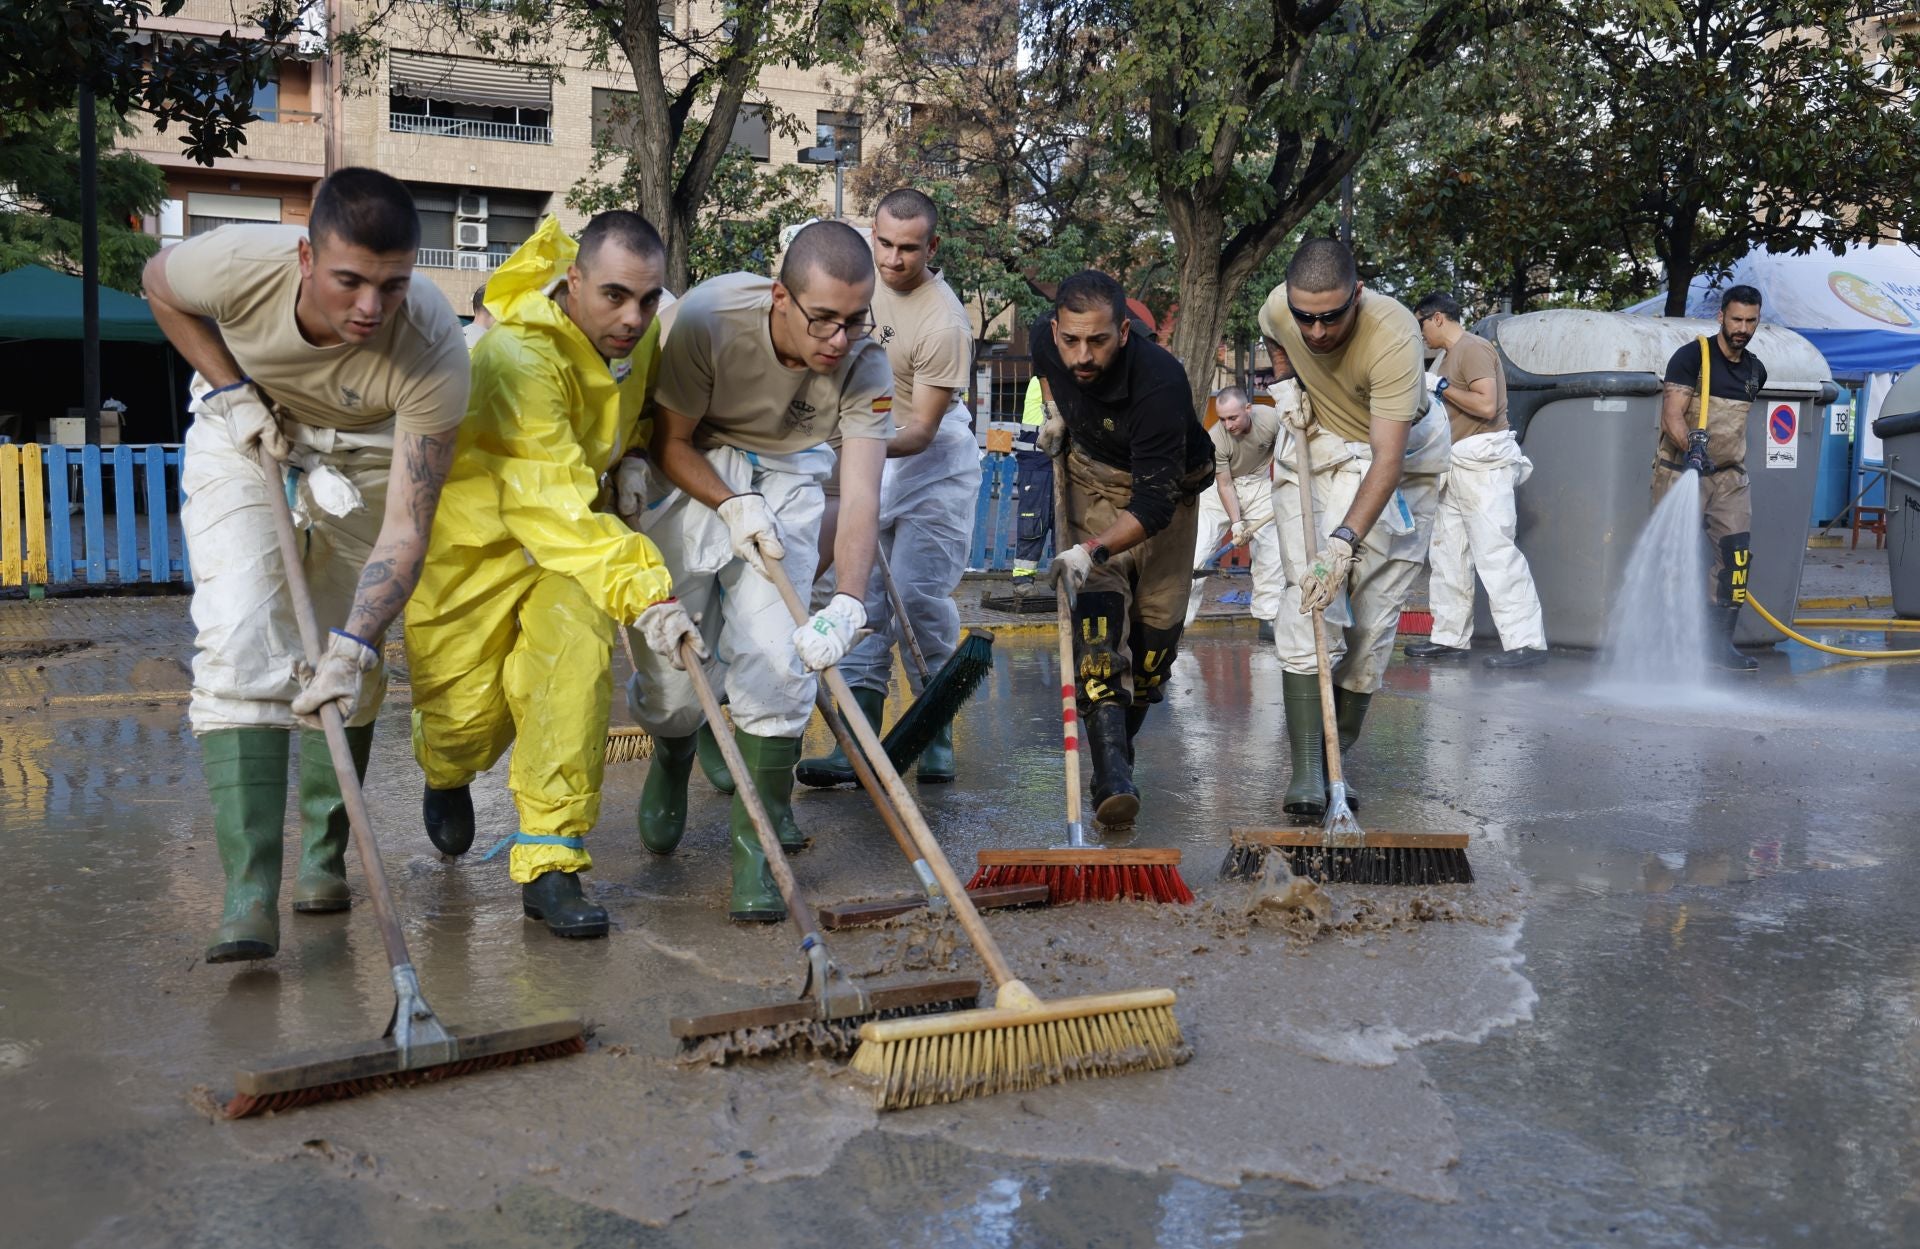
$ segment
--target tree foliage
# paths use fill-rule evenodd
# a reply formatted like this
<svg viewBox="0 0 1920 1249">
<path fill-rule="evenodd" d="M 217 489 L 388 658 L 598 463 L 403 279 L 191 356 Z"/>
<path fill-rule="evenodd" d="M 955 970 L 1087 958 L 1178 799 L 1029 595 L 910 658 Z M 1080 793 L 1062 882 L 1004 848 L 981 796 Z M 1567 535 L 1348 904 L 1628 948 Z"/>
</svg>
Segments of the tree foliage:
<svg viewBox="0 0 1920 1249">
<path fill-rule="evenodd" d="M 81 269 L 81 192 L 76 114 L 71 110 L 14 116 L 0 136 L 0 272 L 36 263 L 78 275 Z M 164 177 L 157 167 L 131 153 L 107 151 L 118 123 L 104 116 L 99 123 L 100 157 L 97 182 L 97 212 L 100 246 L 100 281 L 109 287 L 138 292 L 143 264 L 158 248 L 158 240 L 138 231 L 138 215 L 156 211 L 164 195 Z"/>
</svg>

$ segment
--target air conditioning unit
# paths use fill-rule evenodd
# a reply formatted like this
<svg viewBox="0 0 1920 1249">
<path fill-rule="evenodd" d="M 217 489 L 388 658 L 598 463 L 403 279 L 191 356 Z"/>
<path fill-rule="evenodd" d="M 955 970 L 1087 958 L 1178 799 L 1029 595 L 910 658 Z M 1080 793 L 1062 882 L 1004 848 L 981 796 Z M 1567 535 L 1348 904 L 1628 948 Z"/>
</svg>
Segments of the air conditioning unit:
<svg viewBox="0 0 1920 1249">
<path fill-rule="evenodd" d="M 457 195 L 456 216 L 464 220 L 485 221 L 489 215 L 487 194 L 468 192 Z"/>
<path fill-rule="evenodd" d="M 462 270 L 474 270 L 485 271 L 489 269 L 491 257 L 490 253 L 474 251 L 460 251 L 455 253 L 457 262 L 456 267 Z"/>
<path fill-rule="evenodd" d="M 485 222 L 471 221 L 459 221 L 455 223 L 456 247 L 464 249 L 484 249 L 487 245 L 487 228 Z"/>
</svg>

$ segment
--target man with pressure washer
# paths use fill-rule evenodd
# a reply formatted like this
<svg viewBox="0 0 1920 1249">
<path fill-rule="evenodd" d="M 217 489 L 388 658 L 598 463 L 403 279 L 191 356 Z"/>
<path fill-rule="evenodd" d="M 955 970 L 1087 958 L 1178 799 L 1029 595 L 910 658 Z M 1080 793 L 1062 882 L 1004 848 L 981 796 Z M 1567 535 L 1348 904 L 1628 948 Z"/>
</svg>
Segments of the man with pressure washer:
<svg viewBox="0 0 1920 1249">
<path fill-rule="evenodd" d="M 1748 417 L 1768 378 L 1765 364 L 1746 348 L 1758 329 L 1763 298 L 1758 288 L 1743 284 L 1730 287 L 1722 297 L 1717 335 L 1687 343 L 1672 355 L 1666 369 L 1652 492 L 1655 507 L 1685 471 L 1699 473 L 1703 527 L 1711 549 L 1710 593 L 1716 639 L 1710 660 L 1717 666 L 1732 671 L 1755 671 L 1757 661 L 1735 649 L 1731 639 L 1746 599 L 1750 565 L 1751 504 L 1745 463 Z"/>
<path fill-rule="evenodd" d="M 183 472 L 181 522 L 196 581 L 191 610 L 196 632 L 189 722 L 201 746 L 226 888 L 223 918 L 205 955 L 208 963 L 267 958 L 276 952 L 290 732 L 301 727 L 299 791 L 303 838 L 291 905 L 296 913 L 335 912 L 351 905 L 343 864 L 350 828 L 318 713 L 329 702 L 339 709 L 356 770 L 364 774 L 376 715 L 386 689 L 381 644 L 419 578 L 468 395 L 468 359 L 459 322 L 442 294 L 412 278 L 419 236 L 419 214 L 402 183 L 373 169 L 345 168 L 324 179 L 314 197 L 308 227 L 235 224 L 163 249 L 146 265 L 144 284 L 157 321 L 194 370 Z M 317 669 L 307 672 L 273 513 L 281 492 L 293 503 L 315 614 L 331 638 Z M 262 448 L 287 468 L 268 477 L 258 459 Z"/>
<path fill-rule="evenodd" d="M 1132 779 L 1133 743 L 1150 705 L 1161 700 L 1184 626 L 1198 517 L 1197 496 L 1213 479 L 1214 446 L 1194 411 L 1184 366 L 1132 324 L 1121 285 L 1107 274 L 1087 269 L 1065 280 L 1057 291 L 1054 311 L 1037 321 L 1030 332 L 1035 368 L 1046 388 L 1050 410 L 1039 440 L 1041 450 L 1055 456 L 1066 450 L 1067 515 L 1056 518 L 1058 541 L 1048 580 L 1074 597 L 1079 712 L 1091 750 L 1094 807 L 1101 825 L 1131 826 L 1140 804 Z"/>
</svg>

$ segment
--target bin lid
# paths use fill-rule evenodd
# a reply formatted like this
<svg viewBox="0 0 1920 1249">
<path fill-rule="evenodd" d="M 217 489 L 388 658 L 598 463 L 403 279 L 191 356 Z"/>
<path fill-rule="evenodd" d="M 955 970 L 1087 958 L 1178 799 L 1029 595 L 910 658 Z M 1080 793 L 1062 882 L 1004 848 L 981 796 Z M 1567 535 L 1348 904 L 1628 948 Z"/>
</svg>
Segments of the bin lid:
<svg viewBox="0 0 1920 1249">
<path fill-rule="evenodd" d="M 1874 434 L 1881 439 L 1920 431 L 1920 367 L 1903 373 L 1890 388 L 1881 408 L 1882 415 L 1874 421 L 1872 428 Z"/>
<path fill-rule="evenodd" d="M 1652 317 L 1581 309 L 1554 309 L 1502 318 L 1493 328 L 1495 340 L 1516 367 L 1547 376 L 1604 371 L 1645 371 L 1661 377 L 1673 352 L 1692 340 L 1718 334 L 1718 322 L 1704 319 Z M 1832 376 L 1825 359 L 1806 338 L 1791 329 L 1763 322 L 1749 347 L 1768 367 L 1767 394 L 1817 394 Z"/>
</svg>

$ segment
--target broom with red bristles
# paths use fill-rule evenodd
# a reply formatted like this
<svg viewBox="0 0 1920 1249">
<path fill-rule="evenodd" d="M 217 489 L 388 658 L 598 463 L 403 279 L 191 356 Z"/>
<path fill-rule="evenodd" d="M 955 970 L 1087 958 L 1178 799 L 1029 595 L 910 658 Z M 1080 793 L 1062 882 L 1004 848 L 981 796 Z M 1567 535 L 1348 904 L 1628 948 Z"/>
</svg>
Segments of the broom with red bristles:
<svg viewBox="0 0 1920 1249">
<path fill-rule="evenodd" d="M 1057 639 L 1060 663 L 1068 845 L 1060 848 L 981 851 L 969 889 L 996 886 L 1046 884 L 1052 905 L 1086 901 L 1147 901 L 1188 904 L 1195 898 L 1179 873 L 1181 851 L 1174 849 L 1096 847 L 1088 843 L 1082 817 L 1079 757 L 1079 725 L 1072 622 L 1072 596 L 1063 584 L 1056 586 Z M 1067 531 L 1069 511 L 1064 445 L 1054 465 L 1056 546 Z M 1051 395 L 1043 380 L 1043 395 L 1051 409 Z"/>
</svg>

